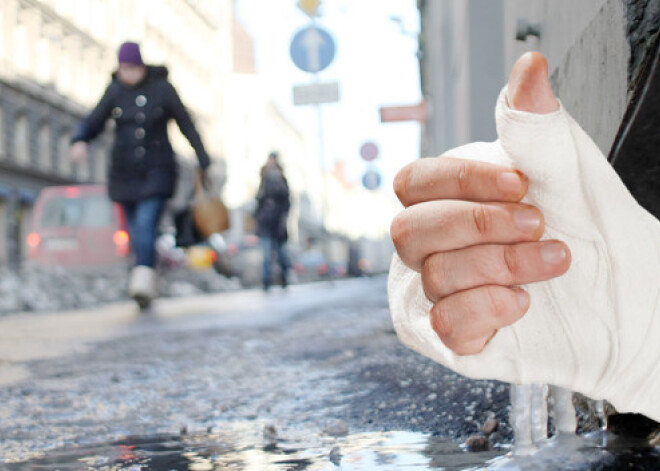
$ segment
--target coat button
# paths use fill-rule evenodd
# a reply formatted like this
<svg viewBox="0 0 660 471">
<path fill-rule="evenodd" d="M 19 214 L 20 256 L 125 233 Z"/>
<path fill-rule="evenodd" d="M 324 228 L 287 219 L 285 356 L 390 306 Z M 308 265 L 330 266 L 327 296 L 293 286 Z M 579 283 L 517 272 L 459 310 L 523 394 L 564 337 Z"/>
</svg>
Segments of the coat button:
<svg viewBox="0 0 660 471">
<path fill-rule="evenodd" d="M 142 146 L 140 146 L 135 149 L 135 155 L 137 158 L 141 158 L 145 156 L 146 152 L 146 149 Z"/>
<path fill-rule="evenodd" d="M 135 102 L 137 106 L 142 107 L 146 106 L 147 100 L 146 96 L 142 95 L 138 95 L 136 98 Z"/>
<path fill-rule="evenodd" d="M 116 119 L 122 116 L 123 112 L 123 110 L 119 107 L 114 107 L 112 111 L 112 117 Z"/>
<path fill-rule="evenodd" d="M 135 121 L 138 123 L 142 123 L 145 121 L 146 117 L 145 113 L 141 112 L 138 112 L 135 116 Z"/>
<path fill-rule="evenodd" d="M 135 132 L 135 137 L 138 139 L 142 139 L 145 137 L 146 133 L 145 129 L 140 127 L 141 128 L 137 128 Z"/>
</svg>

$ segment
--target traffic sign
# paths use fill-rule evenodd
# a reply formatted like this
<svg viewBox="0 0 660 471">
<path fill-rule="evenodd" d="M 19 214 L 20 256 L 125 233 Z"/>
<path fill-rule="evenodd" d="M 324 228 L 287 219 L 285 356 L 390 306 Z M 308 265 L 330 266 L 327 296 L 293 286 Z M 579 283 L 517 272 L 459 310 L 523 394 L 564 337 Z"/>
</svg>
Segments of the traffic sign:
<svg viewBox="0 0 660 471">
<path fill-rule="evenodd" d="M 335 46 L 334 41 L 328 32 L 314 25 L 299 31 L 293 38 L 291 42 L 290 49 L 291 58 L 296 66 L 305 72 L 316 73 L 328 67 L 334 58 L 335 52 Z"/>
<path fill-rule="evenodd" d="M 360 149 L 360 154 L 362 158 L 366 161 L 370 161 L 374 160 L 378 157 L 379 151 L 378 147 L 375 143 L 371 142 L 365 142 Z"/>
<path fill-rule="evenodd" d="M 381 122 L 413 121 L 425 122 L 428 117 L 428 107 L 425 101 L 423 101 L 418 104 L 407 106 L 389 106 L 380 108 L 380 114 Z"/>
<path fill-rule="evenodd" d="M 304 85 L 297 85 L 293 87 L 293 99 L 294 105 L 320 104 L 323 103 L 334 103 L 339 101 L 339 85 L 337 81 L 333 82 L 319 83 Z"/>
<path fill-rule="evenodd" d="M 369 170 L 363 175 L 362 182 L 364 187 L 369 190 L 374 190 L 380 187 L 381 183 L 381 174 L 374 170 Z"/>
<path fill-rule="evenodd" d="M 298 7 L 311 17 L 317 16 L 318 10 L 322 0 L 299 0 Z"/>
</svg>

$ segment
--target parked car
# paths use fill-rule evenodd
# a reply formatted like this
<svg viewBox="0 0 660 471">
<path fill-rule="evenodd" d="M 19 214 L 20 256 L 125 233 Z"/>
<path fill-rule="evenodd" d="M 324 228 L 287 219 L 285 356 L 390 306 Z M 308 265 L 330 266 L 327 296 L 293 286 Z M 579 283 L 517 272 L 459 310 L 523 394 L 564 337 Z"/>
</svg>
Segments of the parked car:
<svg viewBox="0 0 660 471">
<path fill-rule="evenodd" d="M 312 281 L 327 278 L 330 272 L 330 268 L 326 259 L 322 252 L 319 250 L 309 250 L 302 253 L 294 263 L 293 268 L 299 281 Z"/>
<path fill-rule="evenodd" d="M 26 238 L 28 263 L 44 266 L 61 266 L 72 269 L 93 269 L 111 266 L 128 266 L 130 254 L 130 242 L 124 213 L 120 205 L 112 202 L 107 195 L 106 187 L 102 185 L 48 186 L 40 192 L 35 203 L 31 227 L 31 231 Z"/>
<path fill-rule="evenodd" d="M 263 256 L 262 251 L 259 245 L 259 238 L 253 233 L 244 234 L 237 238 L 228 238 L 226 247 L 227 261 L 234 276 L 239 278 L 242 286 L 247 287 L 253 287 L 258 286 L 261 282 L 261 277 Z"/>
<path fill-rule="evenodd" d="M 321 249 L 315 247 L 306 250 L 296 255 L 293 259 L 293 270 L 296 276 L 297 282 L 304 282 L 343 278 L 347 275 L 346 265 L 347 261 L 328 259 Z"/>
</svg>

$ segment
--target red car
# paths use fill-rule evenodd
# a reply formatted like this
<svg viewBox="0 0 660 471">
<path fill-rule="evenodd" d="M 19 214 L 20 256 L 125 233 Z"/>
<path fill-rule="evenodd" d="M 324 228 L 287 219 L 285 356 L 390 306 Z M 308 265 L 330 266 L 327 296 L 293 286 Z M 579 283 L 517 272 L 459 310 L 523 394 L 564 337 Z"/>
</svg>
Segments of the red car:
<svg viewBox="0 0 660 471">
<path fill-rule="evenodd" d="M 51 186 L 43 189 L 36 200 L 33 215 L 31 232 L 27 235 L 28 261 L 43 266 L 53 266 L 57 265 L 72 269 L 101 268 L 113 265 L 126 266 L 130 252 L 129 237 L 122 207 L 108 199 L 106 187 L 102 185 Z"/>
</svg>

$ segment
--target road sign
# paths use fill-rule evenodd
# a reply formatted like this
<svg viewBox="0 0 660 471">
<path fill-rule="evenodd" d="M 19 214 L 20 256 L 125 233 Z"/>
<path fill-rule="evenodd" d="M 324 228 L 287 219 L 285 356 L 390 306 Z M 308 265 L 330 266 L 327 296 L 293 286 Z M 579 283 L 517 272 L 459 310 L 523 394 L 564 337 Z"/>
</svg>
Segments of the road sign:
<svg viewBox="0 0 660 471">
<path fill-rule="evenodd" d="M 291 58 L 297 67 L 306 72 L 314 73 L 319 72 L 329 66 L 334 58 L 335 52 L 335 48 L 334 41 L 328 32 L 315 26 L 310 26 L 296 33 L 291 42 L 290 49 Z"/>
<path fill-rule="evenodd" d="M 371 142 L 365 142 L 360 149 L 360 154 L 362 158 L 366 161 L 370 161 L 374 160 L 378 157 L 379 151 L 378 147 L 375 143 Z"/>
<path fill-rule="evenodd" d="M 328 103 L 334 103 L 339 101 L 339 86 L 338 82 L 328 82 L 326 83 L 320 83 L 304 85 L 297 85 L 293 87 L 293 99 L 294 105 L 302 105 Z"/>
<path fill-rule="evenodd" d="M 322 0 L 299 0 L 298 7 L 311 17 L 317 16 L 318 10 Z"/>
<path fill-rule="evenodd" d="M 373 170 L 369 170 L 363 175 L 362 182 L 364 187 L 369 190 L 374 190 L 380 187 L 381 181 L 381 175 L 377 171 Z"/>
<path fill-rule="evenodd" d="M 426 122 L 428 113 L 427 105 L 425 101 L 423 101 L 418 104 L 410 106 L 400 106 L 380 107 L 380 114 L 381 122 L 412 121 Z"/>
</svg>

